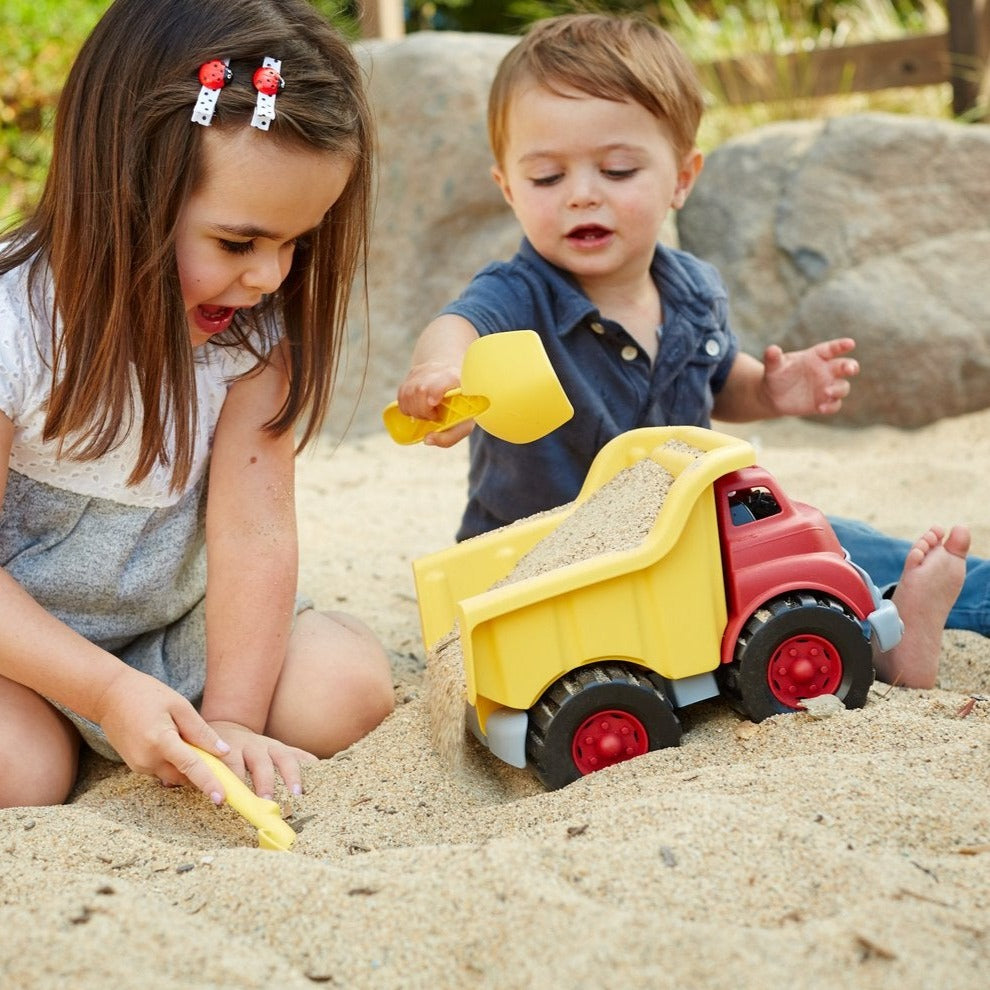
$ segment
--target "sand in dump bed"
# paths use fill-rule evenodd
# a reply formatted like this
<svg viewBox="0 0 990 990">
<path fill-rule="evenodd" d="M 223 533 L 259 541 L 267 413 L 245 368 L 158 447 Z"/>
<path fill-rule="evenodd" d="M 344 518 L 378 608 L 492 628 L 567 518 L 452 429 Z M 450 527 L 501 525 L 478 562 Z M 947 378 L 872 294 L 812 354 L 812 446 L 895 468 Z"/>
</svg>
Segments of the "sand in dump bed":
<svg viewBox="0 0 990 990">
<path fill-rule="evenodd" d="M 463 499 L 466 449 L 405 448 L 377 435 L 302 457 L 298 497 L 305 588 L 322 606 L 360 613 L 380 631 L 393 659 L 398 709 L 380 728 L 346 752 L 310 768 L 295 814 L 309 817 L 291 854 L 260 851 L 250 825 L 188 790 L 173 791 L 91 756 L 71 805 L 0 811 L 0 988 L 146 988 L 361 987 L 636 988 L 983 988 L 990 967 L 990 700 L 990 642 L 971 633 L 945 632 L 940 688 L 928 692 L 875 687 L 864 709 L 823 718 L 798 713 L 750 726 L 717 700 L 686 711 L 682 746 L 658 751 L 547 794 L 527 772 L 500 765 L 471 740 L 456 772 L 432 750 L 410 561 L 450 543 Z M 969 522 L 978 552 L 990 554 L 985 492 L 990 479 L 990 411 L 907 433 L 882 428 L 846 433 L 811 424 L 782 424 L 746 431 L 789 493 L 831 512 L 859 516 L 911 538 L 928 523 Z"/>
<path fill-rule="evenodd" d="M 522 558 L 504 581 L 509 584 L 608 552 L 632 549 L 643 541 L 657 517 L 673 479 L 669 471 L 651 459 L 645 458 L 618 473 L 576 508 L 564 522 L 540 541 Z"/>
</svg>

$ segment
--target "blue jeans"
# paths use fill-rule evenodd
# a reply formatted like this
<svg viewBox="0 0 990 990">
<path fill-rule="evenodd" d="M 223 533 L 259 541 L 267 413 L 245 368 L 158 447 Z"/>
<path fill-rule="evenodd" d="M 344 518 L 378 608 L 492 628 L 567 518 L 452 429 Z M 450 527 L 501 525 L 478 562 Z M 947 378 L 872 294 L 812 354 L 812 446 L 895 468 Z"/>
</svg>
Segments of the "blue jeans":
<svg viewBox="0 0 990 990">
<path fill-rule="evenodd" d="M 876 585 L 883 591 L 896 584 L 900 578 L 907 554 L 914 543 L 889 536 L 860 521 L 830 516 L 829 520 L 841 544 L 856 564 L 868 572 Z M 990 560 L 968 556 L 964 584 L 946 622 L 946 628 L 969 630 L 990 637 Z"/>
</svg>

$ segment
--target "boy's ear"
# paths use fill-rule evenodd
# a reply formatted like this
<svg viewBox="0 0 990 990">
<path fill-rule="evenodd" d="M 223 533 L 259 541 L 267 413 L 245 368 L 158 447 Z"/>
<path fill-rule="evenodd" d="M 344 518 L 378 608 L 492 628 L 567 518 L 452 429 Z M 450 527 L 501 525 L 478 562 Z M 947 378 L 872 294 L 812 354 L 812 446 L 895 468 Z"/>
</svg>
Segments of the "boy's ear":
<svg viewBox="0 0 990 990">
<path fill-rule="evenodd" d="M 684 204 L 702 170 L 704 162 L 703 154 L 697 148 L 693 148 L 683 159 L 678 174 L 677 181 L 671 205 L 675 209 L 680 209 Z"/>
<path fill-rule="evenodd" d="M 514 207 L 511 190 L 503 173 L 497 164 L 492 166 L 490 172 L 493 179 L 501 191 L 504 199 L 510 207 Z"/>
</svg>

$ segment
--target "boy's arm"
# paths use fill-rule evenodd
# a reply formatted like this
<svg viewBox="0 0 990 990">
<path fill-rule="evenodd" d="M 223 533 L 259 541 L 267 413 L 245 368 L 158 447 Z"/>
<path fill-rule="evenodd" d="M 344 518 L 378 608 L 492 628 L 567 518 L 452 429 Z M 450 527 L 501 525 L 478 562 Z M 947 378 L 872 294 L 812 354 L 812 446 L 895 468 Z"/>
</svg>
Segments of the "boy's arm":
<svg viewBox="0 0 990 990">
<path fill-rule="evenodd" d="M 465 318 L 452 314 L 444 314 L 431 321 L 421 334 L 414 348 L 409 372 L 399 387 L 397 397 L 400 410 L 407 415 L 422 419 L 436 419 L 438 406 L 447 391 L 460 385 L 461 370 L 465 353 L 472 342 L 480 337 L 474 326 Z M 467 422 L 440 433 L 430 434 L 425 443 L 445 447 L 453 445 L 469 433 L 474 423 Z"/>
<path fill-rule="evenodd" d="M 851 388 L 849 378 L 859 373 L 857 360 L 845 356 L 854 348 L 855 342 L 850 338 L 837 338 L 800 351 L 784 352 L 778 345 L 771 345 L 765 350 L 763 363 L 740 351 L 724 386 L 715 398 L 713 417 L 726 422 L 746 422 L 789 415 L 802 416 L 837 413 Z"/>
</svg>

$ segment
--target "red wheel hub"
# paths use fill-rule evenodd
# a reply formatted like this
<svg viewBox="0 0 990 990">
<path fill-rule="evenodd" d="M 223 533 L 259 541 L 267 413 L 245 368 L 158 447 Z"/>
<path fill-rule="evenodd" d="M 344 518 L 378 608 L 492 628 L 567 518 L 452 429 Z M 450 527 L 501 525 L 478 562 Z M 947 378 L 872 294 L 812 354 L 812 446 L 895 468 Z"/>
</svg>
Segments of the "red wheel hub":
<svg viewBox="0 0 990 990">
<path fill-rule="evenodd" d="M 774 653 L 768 665 L 768 680 L 771 691 L 777 700 L 791 708 L 799 708 L 801 699 L 834 694 L 842 682 L 843 670 L 841 656 L 833 644 L 827 639 L 813 635 L 798 635 L 785 640 Z"/>
<path fill-rule="evenodd" d="M 647 731 L 639 719 L 627 712 L 619 710 L 608 710 L 596 713 L 585 720 L 574 735 L 572 747 L 573 760 L 580 773 L 584 775 L 644 754 L 649 751 L 649 741 Z"/>
</svg>

